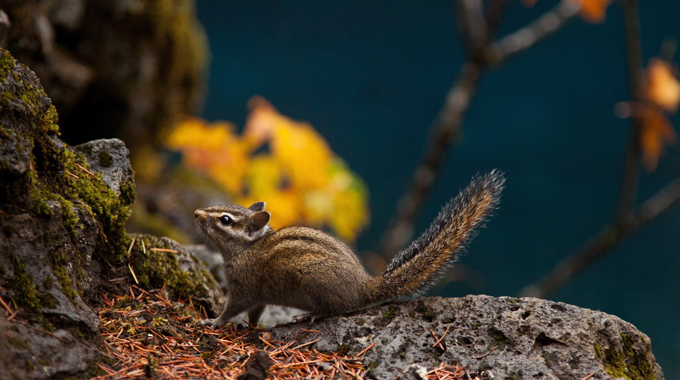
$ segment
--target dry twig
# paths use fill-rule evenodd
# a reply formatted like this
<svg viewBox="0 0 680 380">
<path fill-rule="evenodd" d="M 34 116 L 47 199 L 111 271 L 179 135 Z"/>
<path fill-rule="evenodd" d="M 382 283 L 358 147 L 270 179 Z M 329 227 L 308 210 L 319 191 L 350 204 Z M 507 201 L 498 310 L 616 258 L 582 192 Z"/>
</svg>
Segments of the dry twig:
<svg viewBox="0 0 680 380">
<path fill-rule="evenodd" d="M 196 321 L 202 317 L 197 309 L 186 304 L 169 300 L 163 290 L 145 291 L 136 286 L 131 286 L 129 295 L 112 298 L 102 294 L 102 307 L 98 309 L 104 341 L 102 355 L 116 360 L 115 364 L 98 364 L 103 373 L 95 379 L 110 379 L 147 378 L 178 379 L 191 378 L 214 379 L 235 378 L 245 370 L 246 359 L 259 350 L 266 352 L 273 364 L 269 369 L 269 377 L 280 379 L 319 378 L 333 378 L 337 375 L 352 378 L 366 378 L 366 368 L 362 363 L 362 355 L 375 346 L 375 342 L 354 356 L 322 353 L 305 347 L 317 342 L 319 339 L 290 348 L 294 342 L 283 342 L 272 340 L 269 333 L 256 329 L 239 327 L 229 324 L 218 330 L 202 327 Z M 428 373 L 427 379 L 463 380 L 464 367 L 443 364 Z M 327 363 L 331 366 L 321 367 L 320 363 Z"/>
</svg>

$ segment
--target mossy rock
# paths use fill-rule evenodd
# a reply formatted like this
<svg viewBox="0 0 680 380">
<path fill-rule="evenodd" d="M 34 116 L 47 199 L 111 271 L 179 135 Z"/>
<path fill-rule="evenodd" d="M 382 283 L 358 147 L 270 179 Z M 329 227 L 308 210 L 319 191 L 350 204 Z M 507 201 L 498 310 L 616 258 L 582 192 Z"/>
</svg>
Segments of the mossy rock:
<svg viewBox="0 0 680 380">
<path fill-rule="evenodd" d="M 203 263 L 194 256 L 183 246 L 169 238 L 159 238 L 151 235 L 135 234 L 131 235 L 134 242 L 130 250 L 129 259 L 136 284 L 145 289 L 157 289 L 164 288 L 174 300 L 179 298 L 186 300 L 192 296 L 192 302 L 203 305 L 211 316 L 217 316 L 225 306 L 225 297 L 218 284 Z"/>
</svg>

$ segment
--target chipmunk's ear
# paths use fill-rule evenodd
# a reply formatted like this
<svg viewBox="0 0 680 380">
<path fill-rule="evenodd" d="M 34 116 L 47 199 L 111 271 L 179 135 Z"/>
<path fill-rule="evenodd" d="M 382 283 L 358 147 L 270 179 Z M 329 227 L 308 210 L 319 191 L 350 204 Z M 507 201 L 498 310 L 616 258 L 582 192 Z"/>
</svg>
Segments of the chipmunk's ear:
<svg viewBox="0 0 680 380">
<path fill-rule="evenodd" d="M 248 231 L 252 233 L 260 231 L 267 225 L 271 217 L 270 213 L 263 211 L 258 211 L 252 215 L 248 218 L 247 227 Z"/>
<path fill-rule="evenodd" d="M 248 207 L 249 210 L 258 212 L 259 211 L 264 211 L 266 204 L 265 202 L 259 201 L 261 202 L 257 202 Z"/>
</svg>

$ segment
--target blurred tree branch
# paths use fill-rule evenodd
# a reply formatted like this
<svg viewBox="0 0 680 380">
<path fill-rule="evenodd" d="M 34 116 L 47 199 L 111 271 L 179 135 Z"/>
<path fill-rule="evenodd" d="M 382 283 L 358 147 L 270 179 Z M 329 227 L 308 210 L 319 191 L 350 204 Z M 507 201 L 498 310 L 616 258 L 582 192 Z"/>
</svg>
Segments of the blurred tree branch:
<svg viewBox="0 0 680 380">
<path fill-rule="evenodd" d="M 641 122 L 640 118 L 631 118 L 630 140 L 627 151 L 616 218 L 616 223 L 621 226 L 630 222 L 630 214 L 635 202 L 640 172 L 640 157 L 641 153 L 640 142 Z M 623 9 L 626 55 L 630 99 L 635 102 L 640 101 L 641 95 L 642 59 L 639 22 L 637 10 L 637 0 L 622 0 Z"/>
<path fill-rule="evenodd" d="M 548 297 L 596 260 L 612 250 L 614 246 L 662 214 L 680 201 L 680 178 L 676 179 L 635 209 L 634 208 L 640 173 L 640 160 L 641 154 L 640 135 L 642 127 L 641 119 L 634 116 L 631 120 L 630 138 L 623 171 L 621 187 L 616 215 L 613 222 L 603 227 L 597 235 L 584 244 L 582 248 L 556 265 L 552 272 L 539 281 L 526 286 L 520 291 L 520 295 L 544 298 Z M 626 58 L 629 86 L 629 96 L 633 102 L 641 102 L 643 89 L 642 60 L 637 0 L 622 0 L 626 49 Z"/>
<path fill-rule="evenodd" d="M 456 80 L 450 89 L 434 123 L 420 163 L 414 172 L 406 190 L 401 196 L 390 224 L 383 235 L 380 254 L 387 259 L 393 256 L 411 241 L 414 233 L 414 226 L 425 201 L 438 177 L 441 167 L 452 144 L 459 139 L 463 121 L 473 99 L 482 75 L 492 66 L 498 66 L 508 58 L 528 49 L 544 38 L 555 32 L 576 15 L 581 6 L 572 0 L 563 0 L 554 8 L 526 26 L 492 43 L 493 34 L 502 20 L 508 0 L 491 0 L 485 16 L 482 0 L 456 0 L 457 18 L 459 33 L 468 56 L 467 61 L 461 68 Z"/>
<path fill-rule="evenodd" d="M 580 9 L 580 5 L 576 2 L 571 0 L 563 0 L 555 7 L 550 11 L 546 13 L 530 24 L 504 37 L 498 41 L 490 45 L 486 50 L 486 59 L 489 64 L 498 65 L 510 57 L 527 50 L 541 40 L 554 33 L 562 27 L 569 21 L 577 15 Z"/>
<path fill-rule="evenodd" d="M 574 276 L 606 253 L 612 248 L 645 225 L 661 215 L 680 200 L 680 179 L 679 177 L 627 215 L 629 222 L 624 224 L 609 224 L 603 227 L 601 231 L 572 256 L 559 263 L 552 272 L 539 281 L 523 288 L 520 292 L 520 296 L 545 298 L 561 287 Z"/>
</svg>

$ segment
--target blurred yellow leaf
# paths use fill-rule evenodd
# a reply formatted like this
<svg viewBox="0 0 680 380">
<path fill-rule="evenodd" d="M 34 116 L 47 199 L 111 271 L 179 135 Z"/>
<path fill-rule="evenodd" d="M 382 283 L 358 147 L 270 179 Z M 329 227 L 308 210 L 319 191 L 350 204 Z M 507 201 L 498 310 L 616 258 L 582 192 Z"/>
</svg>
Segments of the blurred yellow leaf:
<svg viewBox="0 0 680 380">
<path fill-rule="evenodd" d="M 258 197 L 262 198 L 278 189 L 282 180 L 282 171 L 280 165 L 269 155 L 260 154 L 256 156 L 251 160 L 246 172 L 246 182 L 249 188 L 249 194 L 253 197 Z"/>
<path fill-rule="evenodd" d="M 277 190 L 257 198 L 252 197 L 248 197 L 235 201 L 246 208 L 253 203 L 259 201 L 266 201 L 266 211 L 270 212 L 271 218 L 269 223 L 275 230 L 287 226 L 299 224 L 304 224 L 304 221 L 299 218 L 302 212 L 302 203 L 300 197 L 290 190 Z"/>
<path fill-rule="evenodd" d="M 655 107 L 646 107 L 640 116 L 642 126 L 640 140 L 642 154 L 643 164 L 648 171 L 652 171 L 656 169 L 659 158 L 666 147 L 675 141 L 677 136 L 670 122 L 664 113 L 659 109 Z"/>
<path fill-rule="evenodd" d="M 290 177 L 292 186 L 301 191 L 325 186 L 328 180 L 328 170 L 332 153 L 326 141 L 308 123 L 301 123 L 279 114 L 277 110 L 262 98 L 256 98 L 250 102 L 251 110 L 244 132 L 245 140 L 255 147 L 260 147 L 265 141 L 270 141 L 270 149 L 273 155 Z"/>
<path fill-rule="evenodd" d="M 218 122 L 208 126 L 204 121 L 194 118 L 189 118 L 174 128 L 167 139 L 167 147 L 181 152 L 183 161 L 186 165 L 203 170 L 224 187 L 230 195 L 239 194 L 242 190 L 242 182 L 248 163 L 248 145 L 233 133 L 233 125 L 225 122 Z"/>
<path fill-rule="evenodd" d="M 648 64 L 645 77 L 646 79 L 646 96 L 649 101 L 655 103 L 671 113 L 676 113 L 680 101 L 680 84 L 674 74 L 670 63 L 658 58 L 652 58 Z"/>
<path fill-rule="evenodd" d="M 176 126 L 167 139 L 168 148 L 181 152 L 183 164 L 189 167 L 203 170 L 226 190 L 236 203 L 246 206 L 258 201 L 267 201 L 267 209 L 272 215 L 270 223 L 274 228 L 295 224 L 303 224 L 321 228 L 328 225 L 342 239 L 353 241 L 369 221 L 367 202 L 368 192 L 361 179 L 348 168 L 340 158 L 336 157 L 325 139 L 308 123 L 296 121 L 281 114 L 264 98 L 254 97 L 249 103 L 250 112 L 242 136 L 235 134 L 233 124 L 218 122 L 209 125 L 201 119 L 188 119 Z"/>
</svg>

